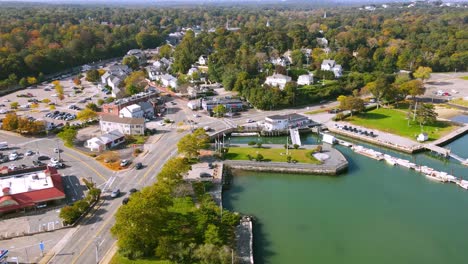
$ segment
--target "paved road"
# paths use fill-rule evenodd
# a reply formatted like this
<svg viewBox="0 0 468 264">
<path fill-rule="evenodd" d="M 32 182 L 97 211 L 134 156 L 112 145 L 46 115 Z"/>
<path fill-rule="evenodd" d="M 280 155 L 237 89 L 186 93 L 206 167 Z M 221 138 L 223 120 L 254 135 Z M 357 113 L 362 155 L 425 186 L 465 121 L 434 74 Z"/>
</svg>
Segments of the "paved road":
<svg viewBox="0 0 468 264">
<path fill-rule="evenodd" d="M 58 243 L 61 249 L 52 249 L 54 256 L 48 263 L 95 263 L 102 258 L 107 251 L 112 247 L 116 240 L 110 234 L 110 229 L 113 225 L 115 220 L 113 216 L 121 204 L 124 197 L 128 195 L 128 191 L 132 188 L 140 189 L 155 182 L 157 174 L 168 159 L 176 154 L 176 145 L 180 138 L 188 132 L 178 132 L 174 129 L 167 131 L 144 145 L 148 152 L 145 156 L 140 158 L 145 167 L 140 170 L 130 169 L 116 173 L 112 173 L 106 185 L 106 191 L 103 196 L 102 204 L 93 215 L 84 221 L 74 232 L 71 239 L 65 236 L 64 240 Z M 177 122 L 186 119 L 186 112 L 179 111 L 170 117 Z M 110 199 L 109 195 L 112 190 L 118 188 L 122 191 L 122 195 L 118 198 L 114 199 Z"/>
</svg>

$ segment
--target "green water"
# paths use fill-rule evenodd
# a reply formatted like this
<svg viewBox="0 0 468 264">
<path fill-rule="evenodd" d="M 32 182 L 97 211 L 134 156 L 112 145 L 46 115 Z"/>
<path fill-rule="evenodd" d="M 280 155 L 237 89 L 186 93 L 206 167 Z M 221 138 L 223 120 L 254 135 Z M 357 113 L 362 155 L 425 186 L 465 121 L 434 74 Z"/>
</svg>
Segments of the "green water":
<svg viewBox="0 0 468 264">
<path fill-rule="evenodd" d="M 349 172 L 339 177 L 241 172 L 236 174 L 231 190 L 224 192 L 224 204 L 227 208 L 255 216 L 254 235 L 255 263 L 337 263 L 365 264 L 384 263 L 468 263 L 468 209 L 468 192 L 453 184 L 443 184 L 429 181 L 424 176 L 404 168 L 395 167 L 355 154 L 350 149 L 340 148 L 350 162 Z M 468 169 L 455 163 L 448 163 L 421 153 L 413 158 L 409 155 L 399 154 L 399 156 L 468 178 Z M 466 148 L 458 154 L 468 156 Z M 395 152 L 384 150 L 395 156 Z"/>
</svg>

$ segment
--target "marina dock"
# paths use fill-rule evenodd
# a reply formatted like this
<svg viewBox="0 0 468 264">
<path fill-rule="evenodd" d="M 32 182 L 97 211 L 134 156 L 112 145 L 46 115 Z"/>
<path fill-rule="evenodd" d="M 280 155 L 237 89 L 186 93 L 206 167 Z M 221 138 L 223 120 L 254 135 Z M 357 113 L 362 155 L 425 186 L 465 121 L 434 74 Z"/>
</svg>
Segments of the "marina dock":
<svg viewBox="0 0 468 264">
<path fill-rule="evenodd" d="M 346 146 L 351 148 L 354 152 L 373 159 L 380 161 L 384 160 L 387 163 L 393 166 L 397 165 L 403 167 L 416 171 L 422 174 L 427 178 L 431 180 L 443 183 L 454 183 L 463 188 L 464 189 L 468 190 L 468 180 L 463 180 L 461 177 L 457 178 L 456 176 L 448 174 L 447 172 L 439 171 L 429 167 L 428 166 L 418 165 L 407 160 L 394 157 L 360 145 L 353 144 L 349 142 L 342 140 L 335 141 L 340 145 Z"/>
</svg>

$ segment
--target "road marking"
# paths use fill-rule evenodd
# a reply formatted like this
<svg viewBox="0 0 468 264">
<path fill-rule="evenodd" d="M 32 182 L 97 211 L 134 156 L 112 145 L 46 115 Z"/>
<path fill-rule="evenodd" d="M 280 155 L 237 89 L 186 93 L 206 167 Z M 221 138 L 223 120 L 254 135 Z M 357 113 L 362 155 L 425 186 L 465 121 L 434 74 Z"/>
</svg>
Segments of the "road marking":
<svg viewBox="0 0 468 264">
<path fill-rule="evenodd" d="M 64 154 L 80 162 L 81 162 L 90 169 L 94 172 L 101 178 L 105 181 L 109 180 L 105 177 L 95 169 L 88 164 L 83 160 L 79 158 L 74 155 L 67 153 L 62 153 Z"/>
</svg>

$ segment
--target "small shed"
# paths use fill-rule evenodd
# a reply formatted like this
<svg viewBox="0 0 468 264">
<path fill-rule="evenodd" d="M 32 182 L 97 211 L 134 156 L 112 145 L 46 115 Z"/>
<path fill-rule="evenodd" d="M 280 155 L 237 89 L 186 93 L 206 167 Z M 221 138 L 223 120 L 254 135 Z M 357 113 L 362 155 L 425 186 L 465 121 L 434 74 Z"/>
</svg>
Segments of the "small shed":
<svg viewBox="0 0 468 264">
<path fill-rule="evenodd" d="M 418 143 L 419 142 L 423 142 L 428 140 L 429 138 L 427 133 L 420 133 L 417 138 Z"/>
</svg>

